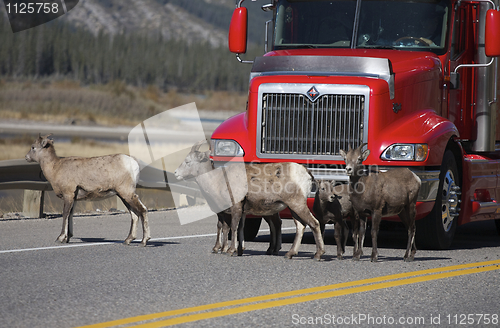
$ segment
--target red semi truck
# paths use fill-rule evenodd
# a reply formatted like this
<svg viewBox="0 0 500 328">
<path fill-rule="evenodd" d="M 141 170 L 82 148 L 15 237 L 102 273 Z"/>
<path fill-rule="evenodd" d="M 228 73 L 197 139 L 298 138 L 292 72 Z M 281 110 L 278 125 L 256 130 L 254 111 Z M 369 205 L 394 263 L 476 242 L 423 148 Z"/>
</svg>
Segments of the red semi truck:
<svg viewBox="0 0 500 328">
<path fill-rule="evenodd" d="M 241 59 L 240 54 L 246 53 L 248 13 L 240 0 L 234 11 L 229 31 L 229 47 L 241 63 L 252 63 L 246 111 L 229 119 L 220 125 L 212 135 L 212 156 L 216 166 L 231 160 L 250 162 L 296 162 L 305 165 L 317 180 L 334 180 L 342 184 L 348 181 L 340 151 L 366 144 L 371 153 L 364 163 L 385 171 L 395 167 L 407 167 L 421 178 L 422 184 L 417 205 L 417 237 L 420 247 L 443 249 L 450 246 L 457 226 L 473 221 L 494 219 L 500 233 L 500 166 L 500 129 L 497 117 L 497 58 L 500 54 L 500 14 L 497 1 L 441 0 L 273 0 L 261 9 L 273 12 L 273 19 L 266 24 L 266 54 L 251 61 Z"/>
</svg>

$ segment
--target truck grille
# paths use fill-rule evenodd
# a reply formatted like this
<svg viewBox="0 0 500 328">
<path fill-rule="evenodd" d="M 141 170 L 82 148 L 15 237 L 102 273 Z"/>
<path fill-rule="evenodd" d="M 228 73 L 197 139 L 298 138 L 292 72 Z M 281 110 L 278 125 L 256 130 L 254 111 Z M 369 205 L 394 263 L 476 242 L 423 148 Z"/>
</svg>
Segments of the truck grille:
<svg viewBox="0 0 500 328">
<path fill-rule="evenodd" d="M 347 150 L 348 146 L 357 147 L 363 143 L 364 133 L 364 125 L 365 95 L 328 94 L 322 95 L 313 102 L 303 94 L 281 93 L 262 93 L 261 134 L 261 146 L 260 153 L 269 155 L 276 154 L 289 154 L 315 156 L 330 155 L 339 155 L 339 149 Z"/>
</svg>

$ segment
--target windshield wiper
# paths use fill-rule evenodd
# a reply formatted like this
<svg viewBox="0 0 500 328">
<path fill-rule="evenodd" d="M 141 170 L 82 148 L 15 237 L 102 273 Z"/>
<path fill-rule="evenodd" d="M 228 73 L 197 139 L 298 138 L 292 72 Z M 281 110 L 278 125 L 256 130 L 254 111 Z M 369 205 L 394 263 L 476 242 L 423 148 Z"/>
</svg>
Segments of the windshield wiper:
<svg viewBox="0 0 500 328">
<path fill-rule="evenodd" d="M 358 45 L 357 49 L 358 48 L 362 48 L 379 49 L 391 49 L 391 50 L 400 48 L 401 47 L 397 47 L 388 45 L 363 45 L 365 46 Z"/>
<path fill-rule="evenodd" d="M 282 45 L 276 46 L 277 48 L 282 49 L 316 49 L 317 47 L 317 46 L 309 44 L 301 44 L 299 45 Z"/>
</svg>

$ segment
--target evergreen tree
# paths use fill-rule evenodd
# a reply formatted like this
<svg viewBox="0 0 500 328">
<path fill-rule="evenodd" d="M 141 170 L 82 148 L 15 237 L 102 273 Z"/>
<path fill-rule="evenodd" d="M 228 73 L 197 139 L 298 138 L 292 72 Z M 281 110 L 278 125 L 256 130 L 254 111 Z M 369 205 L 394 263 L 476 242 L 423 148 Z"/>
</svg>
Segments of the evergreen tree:
<svg viewBox="0 0 500 328">
<path fill-rule="evenodd" d="M 214 47 L 207 42 L 190 43 L 182 40 L 164 39 L 161 35 L 119 34 L 112 36 L 102 33 L 95 35 L 85 30 L 56 21 L 14 34 L 5 18 L 0 17 L 0 76 L 17 77 L 43 77 L 52 76 L 72 78 L 84 84 L 99 83 L 105 84 L 117 80 L 121 80 L 128 84 L 139 86 L 154 85 L 163 90 L 174 88 L 184 91 L 197 92 L 212 90 L 245 91 L 247 87 L 250 65 L 240 65 L 226 47 Z M 250 46 L 249 53 L 245 57 L 251 58 L 262 53 L 260 49 Z"/>
</svg>

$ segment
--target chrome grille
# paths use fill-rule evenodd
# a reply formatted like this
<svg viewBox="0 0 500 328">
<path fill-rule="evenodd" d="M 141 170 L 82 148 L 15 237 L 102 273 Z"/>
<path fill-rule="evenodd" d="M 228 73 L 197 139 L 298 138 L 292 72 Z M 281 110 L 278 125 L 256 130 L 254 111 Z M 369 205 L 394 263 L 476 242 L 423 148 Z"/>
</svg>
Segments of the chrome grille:
<svg viewBox="0 0 500 328">
<path fill-rule="evenodd" d="M 313 102 L 303 94 L 281 93 L 262 93 L 261 134 L 261 154 L 290 154 L 314 156 L 330 155 L 339 155 L 339 149 L 347 150 L 348 146 L 357 147 L 363 143 L 364 133 L 364 123 L 365 95 L 328 94 L 322 95 Z"/>
</svg>

